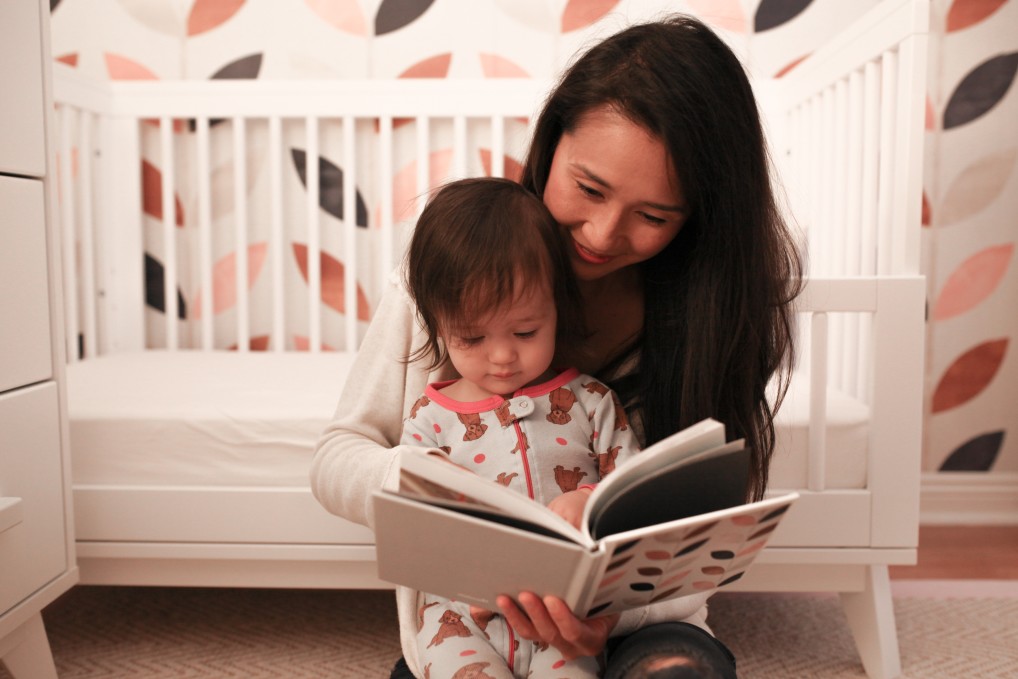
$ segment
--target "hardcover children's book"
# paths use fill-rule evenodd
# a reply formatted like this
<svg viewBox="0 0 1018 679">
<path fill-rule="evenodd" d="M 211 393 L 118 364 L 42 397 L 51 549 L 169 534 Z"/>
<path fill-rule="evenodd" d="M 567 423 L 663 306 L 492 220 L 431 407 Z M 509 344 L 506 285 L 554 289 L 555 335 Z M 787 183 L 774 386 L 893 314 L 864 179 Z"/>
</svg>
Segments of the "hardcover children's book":
<svg viewBox="0 0 1018 679">
<path fill-rule="evenodd" d="M 745 500 L 750 455 L 742 440 L 726 443 L 723 424 L 708 419 L 666 438 L 623 463 L 594 489 L 587 503 L 580 530 L 534 500 L 422 450 L 406 451 L 401 457 L 399 492 L 376 491 L 374 501 L 378 571 L 380 579 L 495 610 L 498 594 L 514 596 L 523 591 L 561 597 L 580 618 L 601 615 L 721 587 L 740 579 L 765 545 L 798 494 L 792 493 L 746 504 Z"/>
</svg>

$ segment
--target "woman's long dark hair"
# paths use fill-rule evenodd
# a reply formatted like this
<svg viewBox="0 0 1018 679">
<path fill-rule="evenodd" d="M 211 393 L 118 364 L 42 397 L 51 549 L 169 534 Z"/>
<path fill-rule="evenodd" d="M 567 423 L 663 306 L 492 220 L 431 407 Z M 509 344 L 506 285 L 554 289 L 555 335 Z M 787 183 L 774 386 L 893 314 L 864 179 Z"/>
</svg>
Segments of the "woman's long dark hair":
<svg viewBox="0 0 1018 679">
<path fill-rule="evenodd" d="M 793 348 L 792 301 L 801 289 L 802 261 L 775 201 L 764 137 L 753 92 L 740 62 L 722 40 L 698 20 L 676 15 L 663 21 L 633 26 L 595 45 L 568 69 L 540 113 L 523 172 L 523 185 L 542 196 L 560 136 L 576 128 L 585 114 L 599 107 L 611 107 L 664 142 L 692 212 L 676 238 L 657 256 L 641 264 L 644 279 L 645 329 L 633 349 L 639 355 L 635 378 L 613 384 L 629 407 L 641 408 L 647 446 L 708 416 L 725 423 L 729 438 L 745 438 L 754 455 L 747 497 L 762 498 L 775 441 L 773 415 L 787 388 L 788 370 L 780 371 L 776 399 L 769 404 L 766 389 L 776 370 L 790 364 Z"/>
</svg>

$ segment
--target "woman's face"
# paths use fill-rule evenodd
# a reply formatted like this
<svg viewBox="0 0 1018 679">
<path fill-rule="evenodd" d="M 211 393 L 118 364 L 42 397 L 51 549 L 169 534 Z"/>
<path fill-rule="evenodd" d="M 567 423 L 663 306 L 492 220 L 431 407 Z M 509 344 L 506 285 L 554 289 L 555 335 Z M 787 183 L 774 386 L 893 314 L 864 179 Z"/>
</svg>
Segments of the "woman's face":
<svg viewBox="0 0 1018 679">
<path fill-rule="evenodd" d="M 662 251 L 681 229 L 689 211 L 684 195 L 663 143 L 644 129 L 608 107 L 599 107 L 585 114 L 573 130 L 562 135 L 554 154 L 544 194 L 544 202 L 558 222 L 569 232 L 572 242 L 570 254 L 575 271 L 580 281 L 593 281 L 650 258 Z"/>
</svg>

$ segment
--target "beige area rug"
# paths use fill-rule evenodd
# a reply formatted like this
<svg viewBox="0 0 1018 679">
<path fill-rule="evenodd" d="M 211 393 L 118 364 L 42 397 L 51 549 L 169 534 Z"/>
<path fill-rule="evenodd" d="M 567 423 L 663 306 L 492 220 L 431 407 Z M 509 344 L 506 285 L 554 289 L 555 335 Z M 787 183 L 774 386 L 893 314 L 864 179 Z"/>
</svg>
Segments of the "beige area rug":
<svg viewBox="0 0 1018 679">
<path fill-rule="evenodd" d="M 392 593 L 387 592 L 108 587 L 77 587 L 43 612 L 60 678 L 156 679 L 166 677 L 324 677 L 362 679 L 385 677 L 399 654 Z M 722 593 L 712 598 L 710 623 L 737 655 L 741 678 L 865 677 L 838 601 L 834 596 Z M 905 677 L 913 679 L 1018 677 L 1018 598 L 939 598 L 907 596 L 894 599 Z M 0 667 L 0 677 L 9 677 Z"/>
</svg>

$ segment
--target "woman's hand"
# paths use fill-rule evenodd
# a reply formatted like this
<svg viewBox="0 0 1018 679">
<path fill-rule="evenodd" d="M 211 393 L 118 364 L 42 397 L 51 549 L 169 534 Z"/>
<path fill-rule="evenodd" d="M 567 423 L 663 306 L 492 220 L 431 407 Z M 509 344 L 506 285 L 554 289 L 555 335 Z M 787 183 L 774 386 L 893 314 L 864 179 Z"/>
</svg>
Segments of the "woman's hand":
<svg viewBox="0 0 1018 679">
<path fill-rule="evenodd" d="M 560 598 L 549 596 L 542 599 L 529 591 L 519 594 L 519 606 L 507 596 L 499 596 L 496 601 L 502 614 L 518 636 L 531 641 L 547 643 L 557 649 L 567 661 L 578 657 L 598 655 L 604 648 L 610 633 L 619 620 L 618 614 L 582 620 L 576 617 Z"/>
<path fill-rule="evenodd" d="M 574 527 L 579 528 L 582 518 L 584 508 L 591 493 L 590 488 L 583 488 L 564 493 L 556 497 L 548 504 L 548 508 L 571 523 Z"/>
</svg>

